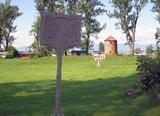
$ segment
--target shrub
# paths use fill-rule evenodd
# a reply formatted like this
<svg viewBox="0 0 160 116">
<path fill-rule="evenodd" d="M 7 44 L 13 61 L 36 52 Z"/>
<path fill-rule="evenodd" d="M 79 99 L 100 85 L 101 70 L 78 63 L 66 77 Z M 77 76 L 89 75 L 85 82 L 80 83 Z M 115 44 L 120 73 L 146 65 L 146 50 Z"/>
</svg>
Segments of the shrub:
<svg viewBox="0 0 160 116">
<path fill-rule="evenodd" d="M 154 51 L 153 49 L 153 45 L 150 44 L 150 45 L 146 47 L 146 54 L 148 55 L 152 55 Z"/>
<path fill-rule="evenodd" d="M 144 91 L 147 91 L 154 88 L 156 85 L 160 84 L 160 59 L 158 58 L 153 58 L 141 56 L 141 57 L 138 58 L 138 64 L 137 71 L 138 69 L 140 76 L 141 74 L 141 80 L 140 78 L 139 84 L 140 88 Z"/>
<path fill-rule="evenodd" d="M 18 57 L 19 56 L 19 52 L 17 51 L 15 47 L 11 46 L 9 46 L 8 49 L 8 54 L 7 52 L 6 58 L 11 58 Z"/>
<path fill-rule="evenodd" d="M 143 52 L 140 48 L 136 48 L 134 52 L 136 53 L 134 54 L 138 54 L 137 55 L 142 53 Z"/>
</svg>

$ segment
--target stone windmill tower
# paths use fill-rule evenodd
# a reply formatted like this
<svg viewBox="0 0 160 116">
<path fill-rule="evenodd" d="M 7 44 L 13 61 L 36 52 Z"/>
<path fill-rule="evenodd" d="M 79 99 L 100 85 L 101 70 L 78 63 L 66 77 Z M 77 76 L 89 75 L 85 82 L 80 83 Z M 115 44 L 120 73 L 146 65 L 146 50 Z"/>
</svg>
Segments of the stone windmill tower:
<svg viewBox="0 0 160 116">
<path fill-rule="evenodd" d="M 117 40 L 112 36 L 110 36 L 104 40 L 105 42 L 105 55 L 117 55 L 118 54 L 117 49 Z"/>
</svg>

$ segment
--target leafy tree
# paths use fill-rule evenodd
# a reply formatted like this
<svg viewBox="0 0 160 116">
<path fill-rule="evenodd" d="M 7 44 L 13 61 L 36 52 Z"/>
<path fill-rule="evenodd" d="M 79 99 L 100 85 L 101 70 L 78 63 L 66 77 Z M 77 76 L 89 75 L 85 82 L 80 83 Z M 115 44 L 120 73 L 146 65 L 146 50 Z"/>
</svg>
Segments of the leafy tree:
<svg viewBox="0 0 160 116">
<path fill-rule="evenodd" d="M 153 45 L 150 45 L 146 47 L 146 54 L 148 55 L 152 55 L 154 51 L 153 49 Z"/>
<path fill-rule="evenodd" d="M 67 14 L 78 14 L 78 4 L 80 0 L 65 0 L 65 1 L 67 5 L 66 10 Z"/>
<path fill-rule="evenodd" d="M 153 12 L 157 12 L 157 17 L 156 17 L 160 24 L 160 0 L 151 0 L 151 1 L 154 5 L 152 9 Z"/>
<path fill-rule="evenodd" d="M 139 48 L 137 48 L 134 50 L 135 54 L 141 54 L 143 51 Z"/>
<path fill-rule="evenodd" d="M 3 17 L 4 9 L 4 4 L 0 2 L 0 48 L 1 48 L 3 44 L 4 47 L 3 42 L 2 44 L 4 33 L 3 35 L 4 31 L 4 27 L 6 23 L 5 21 L 7 20 L 4 20 L 4 15 Z"/>
<path fill-rule="evenodd" d="M 81 38 L 81 47 L 85 52 L 86 50 L 86 40 L 83 38 Z M 93 48 L 95 43 L 94 42 L 89 40 L 89 46 L 88 51 L 92 49 Z"/>
<path fill-rule="evenodd" d="M 36 52 L 39 57 L 41 56 L 45 56 L 49 53 L 48 52 L 44 45 L 41 45 L 40 40 L 40 34 L 39 36 L 40 30 L 40 16 L 37 16 L 36 19 L 37 20 L 33 23 L 32 28 L 30 32 L 34 37 L 35 40 L 34 41 L 31 46 L 32 49 Z"/>
<path fill-rule="evenodd" d="M 64 8 L 64 0 L 35 0 L 36 6 L 37 11 L 42 12 L 47 11 L 45 12 L 50 12 L 55 13 L 64 12 L 65 11 Z"/>
<path fill-rule="evenodd" d="M 6 57 L 7 58 L 12 58 L 19 57 L 19 53 L 16 49 L 15 47 L 11 46 L 8 47 L 8 51 Z"/>
<path fill-rule="evenodd" d="M 99 50 L 100 52 L 104 52 L 104 44 L 105 43 L 101 42 L 99 44 Z"/>
<path fill-rule="evenodd" d="M 148 0 L 112 0 L 111 3 L 113 7 L 113 12 L 110 12 L 110 11 L 107 13 L 110 18 L 115 18 L 119 21 L 115 24 L 117 28 L 122 30 L 123 33 L 125 33 L 127 41 L 126 44 L 130 47 L 131 53 L 131 55 L 134 55 L 135 43 L 136 36 L 135 38 L 137 23 L 138 19 L 140 15 L 140 13 L 145 6 L 147 4 Z"/>
<path fill-rule="evenodd" d="M 64 4 L 64 0 L 53 0 L 55 1 L 51 0 L 35 0 L 36 8 L 38 12 L 38 16 L 37 16 L 35 21 L 32 26 L 32 28 L 30 32 L 34 37 L 35 40 L 31 46 L 37 53 L 40 56 L 44 56 L 48 54 L 48 51 L 44 45 L 41 45 L 40 40 L 40 24 L 41 20 L 40 13 L 43 12 L 48 12 L 57 13 L 61 12 L 61 13 L 65 12 Z"/>
<path fill-rule="evenodd" d="M 78 4 L 79 0 L 64 0 L 66 5 L 65 10 L 66 15 L 67 14 L 74 15 L 78 14 Z M 65 52 L 65 56 L 67 56 L 67 49 Z"/>
<path fill-rule="evenodd" d="M 154 5 L 152 9 L 152 11 L 157 13 L 156 19 L 159 21 L 160 24 L 160 0 L 151 0 L 151 1 Z M 156 51 L 157 49 L 157 55 L 159 58 L 160 54 L 160 28 L 157 28 L 157 31 L 155 35 L 156 43 L 156 49 L 157 47 Z"/>
<path fill-rule="evenodd" d="M 40 36 L 39 38 L 40 24 L 40 16 L 37 16 L 35 21 L 32 26 L 32 28 L 30 32 L 34 37 L 35 39 L 34 44 L 33 42 L 32 47 L 36 49 L 37 47 L 37 50 L 40 46 L 40 41 L 39 40 Z M 35 46 L 35 44 L 36 44 L 36 45 Z"/>
<path fill-rule="evenodd" d="M 45 0 L 35 0 L 37 10 L 40 12 L 46 11 L 48 12 L 57 13 L 62 12 L 60 13 L 73 14 L 78 14 L 83 16 L 82 19 L 83 20 L 82 23 L 83 28 L 82 31 L 83 38 L 82 41 L 82 48 L 85 48 L 87 53 L 85 54 L 88 54 L 89 49 L 92 45 L 93 47 L 93 43 L 90 39 L 91 35 L 92 36 L 96 37 L 97 35 L 96 34 L 100 32 L 105 26 L 100 26 L 100 24 L 97 20 L 96 17 L 101 14 L 105 12 L 105 10 L 100 7 L 104 7 L 104 6 L 100 1 L 96 0 L 54 0 L 56 1 L 49 0 L 43 1 Z M 37 33 L 36 35 L 38 35 L 38 31 L 33 30 L 32 33 Z M 37 24 L 35 26 L 34 24 L 32 28 L 34 28 Z"/>
<path fill-rule="evenodd" d="M 22 15 L 23 14 L 19 12 L 19 8 L 16 6 L 11 5 L 11 0 L 6 0 L 5 3 L 0 3 L 0 47 L 2 44 L 5 49 L 5 51 L 7 51 L 10 44 L 12 44 L 13 40 L 15 39 L 13 35 L 10 34 L 16 31 L 16 26 L 14 26 L 14 22 L 16 18 Z"/>
<path fill-rule="evenodd" d="M 158 85 L 160 85 L 160 69 L 159 71 L 160 67 L 160 59 L 156 58 L 155 60 L 155 58 L 145 57 L 140 57 L 138 58 L 138 62 L 137 71 L 138 69 L 140 76 L 141 74 L 138 86 L 143 90 L 141 91 L 148 91 L 154 88 Z"/>
<path fill-rule="evenodd" d="M 157 56 L 160 57 L 160 28 L 157 28 L 157 31 L 155 35 L 156 43 Z"/>
<path fill-rule="evenodd" d="M 104 30 L 105 25 L 101 26 L 100 25 L 100 24 L 96 19 L 97 16 L 105 12 L 105 10 L 101 7 L 105 7 L 104 6 L 100 1 L 96 0 L 65 0 L 66 2 L 66 13 L 69 14 L 77 14 L 82 16 L 82 35 L 81 44 L 81 48 L 86 50 L 86 53 L 87 55 L 90 48 L 91 50 L 94 44 L 94 42 L 90 40 L 91 35 L 92 36 L 97 38 L 97 36 L 96 34 L 100 32 L 103 28 Z M 88 35 L 90 36 L 87 36 Z"/>
<path fill-rule="evenodd" d="M 97 33 L 101 32 L 105 27 L 105 25 L 101 26 L 100 24 L 101 23 L 97 21 L 96 17 L 102 14 L 107 11 L 103 8 L 104 6 L 105 5 L 100 2 L 102 1 L 96 0 L 80 0 L 78 4 L 78 8 L 80 13 L 82 17 L 82 42 L 86 51 L 87 56 L 88 54 L 89 48 L 92 43 L 91 39 L 90 41 L 91 36 L 97 38 Z"/>
</svg>

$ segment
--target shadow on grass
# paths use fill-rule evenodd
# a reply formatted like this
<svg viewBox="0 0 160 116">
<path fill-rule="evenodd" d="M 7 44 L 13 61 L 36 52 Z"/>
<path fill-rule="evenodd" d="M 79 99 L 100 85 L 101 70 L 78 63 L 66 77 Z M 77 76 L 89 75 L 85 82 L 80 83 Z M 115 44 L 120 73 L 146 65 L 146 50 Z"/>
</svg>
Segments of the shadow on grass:
<svg viewBox="0 0 160 116">
<path fill-rule="evenodd" d="M 124 91 L 132 82 L 136 80 L 135 77 L 137 75 L 131 75 L 127 77 L 118 77 L 107 79 L 103 79 L 84 81 L 72 81 L 74 80 L 67 81 L 63 81 L 62 100 L 62 110 L 65 116 L 141 116 L 148 110 L 156 106 L 149 103 L 146 97 L 139 97 L 135 99 L 125 97 Z M 54 108 L 55 82 L 51 80 L 46 81 L 45 80 L 41 81 L 26 82 L 12 83 L 0 83 L 0 116 L 50 116 L 52 113 Z"/>
</svg>

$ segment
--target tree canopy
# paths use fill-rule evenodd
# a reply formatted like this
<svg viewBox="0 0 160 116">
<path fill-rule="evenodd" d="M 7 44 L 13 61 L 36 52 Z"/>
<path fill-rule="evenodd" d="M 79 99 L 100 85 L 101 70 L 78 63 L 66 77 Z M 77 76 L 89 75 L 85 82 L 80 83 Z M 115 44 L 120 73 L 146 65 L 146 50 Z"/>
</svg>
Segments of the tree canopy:
<svg viewBox="0 0 160 116">
<path fill-rule="evenodd" d="M 53 0 L 35 0 L 36 6 L 36 8 L 40 15 L 40 12 L 48 12 L 55 13 L 74 14 L 81 15 L 82 17 L 82 38 L 81 45 L 85 50 L 86 48 L 86 54 L 88 54 L 89 49 L 93 44 L 94 43 L 90 40 L 91 38 L 92 37 L 90 36 L 98 38 L 96 34 L 100 32 L 103 28 L 104 30 L 105 25 L 103 25 L 101 26 L 99 21 L 95 18 L 99 15 L 100 15 L 105 12 L 104 5 L 98 0 Z M 37 50 L 39 51 L 41 47 L 41 46 L 38 41 L 40 40 L 39 35 L 39 28 L 40 18 L 37 18 L 40 16 L 38 16 L 34 23 L 33 22 L 31 33 L 34 35 L 35 41 L 33 45 L 31 46 L 37 46 Z"/>
<path fill-rule="evenodd" d="M 126 36 L 126 44 L 130 47 L 131 51 L 131 54 L 134 55 L 135 43 L 136 36 L 135 38 L 137 23 L 138 19 L 140 15 L 140 13 L 145 6 L 147 4 L 148 0 L 112 0 L 111 3 L 113 7 L 113 12 L 108 11 L 108 16 L 111 18 L 116 18 L 118 20 L 116 24 L 116 26 L 117 28 L 122 30 L 123 34 L 124 32 Z"/>
<path fill-rule="evenodd" d="M 101 42 L 99 44 L 99 52 L 102 52 L 103 54 L 104 50 L 104 44 L 105 43 Z"/>
<path fill-rule="evenodd" d="M 154 5 L 152 9 L 153 12 L 157 12 L 157 14 L 156 18 L 159 22 L 160 24 L 160 0 L 151 0 L 151 1 Z"/>
<path fill-rule="evenodd" d="M 23 14 L 19 12 L 19 8 L 17 6 L 11 5 L 11 0 L 6 0 L 5 3 L 1 3 L 0 1 L 0 46 L 2 45 L 5 49 L 6 52 L 8 50 L 8 46 L 12 44 L 13 40 L 15 39 L 13 35 L 10 34 L 16 31 L 16 26 L 14 25 L 14 21 L 17 20 L 15 19 Z"/>
<path fill-rule="evenodd" d="M 64 13 L 65 11 L 64 4 L 64 0 L 35 0 L 35 6 L 38 12 L 38 16 L 36 17 L 35 21 L 32 26 L 32 28 L 30 32 L 34 37 L 35 40 L 34 41 L 32 45 L 31 44 L 31 48 L 35 51 L 36 51 L 39 56 L 43 56 L 47 55 L 48 50 L 47 50 L 45 46 L 40 43 L 40 24 L 41 20 L 40 13 L 43 12 L 49 12 L 53 13 L 57 14 L 55 13 L 61 13 L 59 12 Z"/>
<path fill-rule="evenodd" d="M 160 28 L 157 28 L 157 31 L 155 35 L 156 42 L 156 46 L 157 56 L 160 57 Z"/>
<path fill-rule="evenodd" d="M 91 37 L 99 38 L 97 36 L 97 34 L 100 32 L 105 28 L 105 25 L 103 25 L 101 26 L 100 22 L 95 18 L 100 15 L 101 15 L 106 12 L 104 4 L 101 1 L 97 0 L 81 0 L 79 3 L 79 9 L 80 13 L 82 16 L 82 45 L 83 43 L 85 50 L 86 48 L 86 54 L 88 54 L 89 49 L 90 45 L 94 42 L 91 41 Z"/>
<path fill-rule="evenodd" d="M 146 54 L 148 55 L 152 55 L 154 51 L 153 48 L 153 44 L 152 46 L 151 44 L 147 46 L 146 49 Z"/>
</svg>

